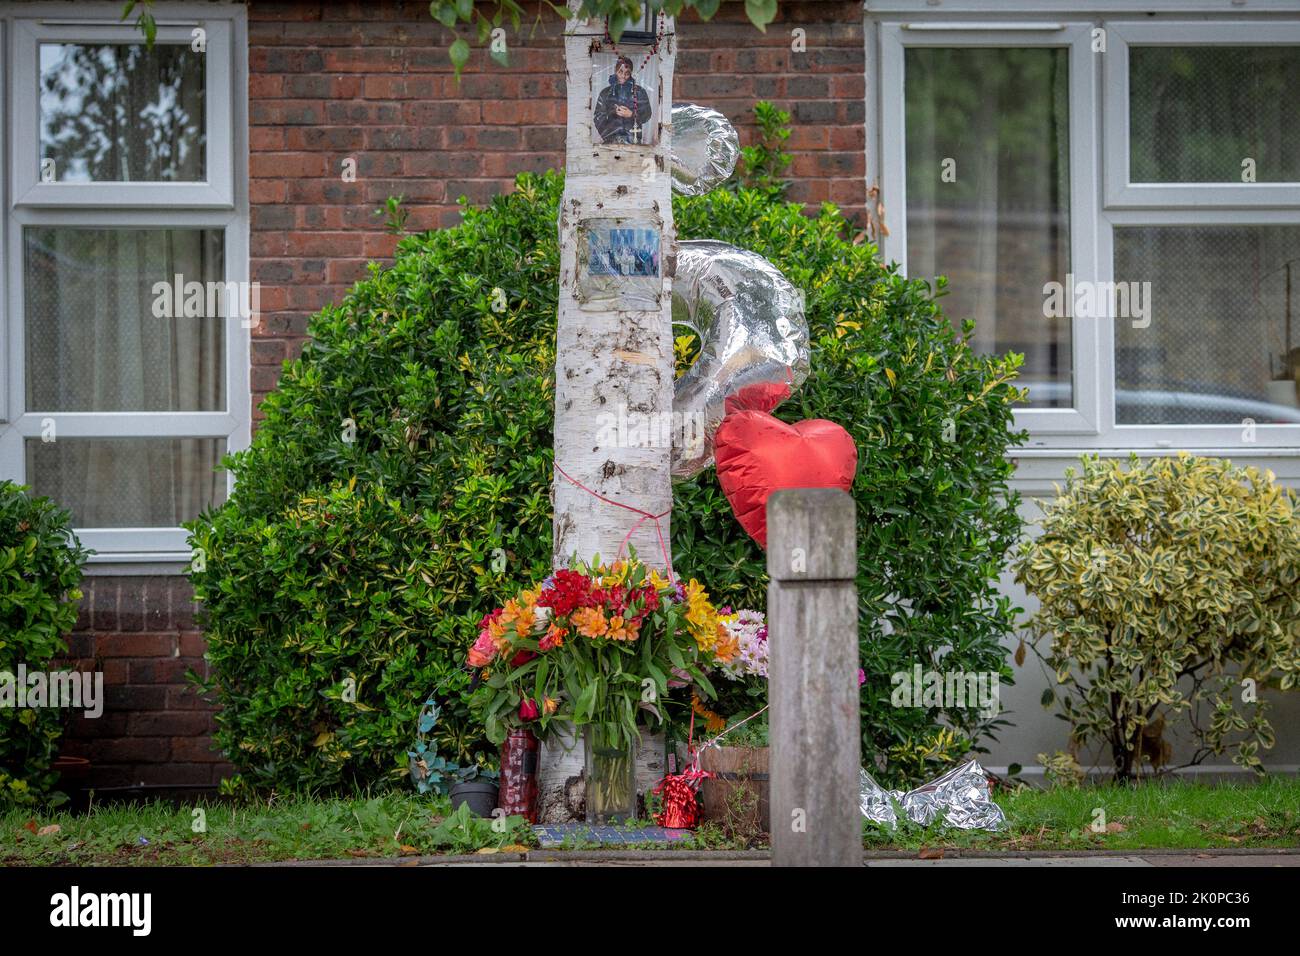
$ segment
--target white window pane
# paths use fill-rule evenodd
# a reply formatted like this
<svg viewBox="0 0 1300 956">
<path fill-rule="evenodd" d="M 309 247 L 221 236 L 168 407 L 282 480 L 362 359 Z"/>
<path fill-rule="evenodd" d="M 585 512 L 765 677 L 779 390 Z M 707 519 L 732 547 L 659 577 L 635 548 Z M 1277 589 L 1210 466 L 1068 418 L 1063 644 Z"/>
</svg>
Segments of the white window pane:
<svg viewBox="0 0 1300 956">
<path fill-rule="evenodd" d="M 224 297 L 223 230 L 185 229 L 107 229 L 31 226 L 24 229 L 26 391 L 28 411 L 213 411 L 225 409 L 225 318 L 205 311 Z M 177 314 L 175 288 L 177 275 L 182 283 L 181 307 L 187 304 L 184 286 L 193 282 L 203 289 L 203 316 Z"/>
<path fill-rule="evenodd" d="M 1068 50 L 1061 48 L 909 48 L 905 52 L 908 274 L 915 277 L 947 276 L 950 283 L 943 307 L 955 323 L 971 317 L 977 322 L 972 346 L 985 353 L 1021 352 L 1026 356 L 1020 384 L 1028 386 L 1031 406 L 1069 408 L 1072 404 L 1071 319 L 1045 317 L 1044 284 L 1067 281 L 1070 261 L 1069 226 Z"/>
<path fill-rule="evenodd" d="M 40 44 L 40 123 L 42 180 L 62 182 L 96 182 L 205 181 L 205 54 L 180 45 L 158 44 L 150 51 L 141 44 L 100 44 L 44 43 Z"/>
<path fill-rule="evenodd" d="M 1300 226 L 1152 226 L 1116 228 L 1114 237 L 1116 282 L 1150 282 L 1150 325 L 1135 329 L 1133 319 L 1116 318 L 1116 420 L 1118 424 L 1222 424 L 1300 422 L 1296 386 L 1297 367 L 1300 363 Z"/>
<path fill-rule="evenodd" d="M 153 438 L 89 439 L 59 437 L 49 443 L 36 438 L 26 440 L 26 480 L 37 494 L 48 496 L 72 511 L 75 526 L 89 528 L 138 527 L 173 527 L 198 516 L 201 511 L 225 501 L 226 481 L 224 473 L 215 470 L 226 450 L 226 439 L 212 438 L 161 439 Z"/>
<path fill-rule="evenodd" d="M 1194 47 L 1130 47 L 1130 182 L 1241 183 L 1247 170 L 1257 182 L 1300 182 L 1300 46 L 1223 46 Z"/>
</svg>

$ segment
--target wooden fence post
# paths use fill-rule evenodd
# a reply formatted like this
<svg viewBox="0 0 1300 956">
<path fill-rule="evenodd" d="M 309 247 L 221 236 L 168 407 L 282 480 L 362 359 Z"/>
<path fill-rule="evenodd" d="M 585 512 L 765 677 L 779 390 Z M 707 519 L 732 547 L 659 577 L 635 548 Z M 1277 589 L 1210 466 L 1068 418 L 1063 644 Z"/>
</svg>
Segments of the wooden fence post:
<svg viewBox="0 0 1300 956">
<path fill-rule="evenodd" d="M 851 495 L 837 489 L 794 489 L 774 492 L 767 502 L 770 741 L 771 832 L 773 866 L 862 866 L 862 820 L 858 806 L 860 747 L 858 616 L 855 505 Z"/>
</svg>

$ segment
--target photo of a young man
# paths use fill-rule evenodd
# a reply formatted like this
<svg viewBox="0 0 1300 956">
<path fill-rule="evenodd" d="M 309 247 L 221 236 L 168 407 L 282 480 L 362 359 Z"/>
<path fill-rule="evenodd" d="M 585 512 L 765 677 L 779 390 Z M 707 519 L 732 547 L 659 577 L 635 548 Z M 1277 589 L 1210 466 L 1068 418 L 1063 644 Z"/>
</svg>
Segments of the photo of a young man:
<svg viewBox="0 0 1300 956">
<path fill-rule="evenodd" d="M 650 93 L 634 79 L 632 62 L 628 57 L 619 55 L 616 60 L 612 72 L 606 73 L 608 67 L 597 58 L 593 86 L 604 85 L 597 96 L 593 112 L 593 124 L 601 143 L 609 145 L 643 145 L 652 143 L 654 139 Z"/>
</svg>

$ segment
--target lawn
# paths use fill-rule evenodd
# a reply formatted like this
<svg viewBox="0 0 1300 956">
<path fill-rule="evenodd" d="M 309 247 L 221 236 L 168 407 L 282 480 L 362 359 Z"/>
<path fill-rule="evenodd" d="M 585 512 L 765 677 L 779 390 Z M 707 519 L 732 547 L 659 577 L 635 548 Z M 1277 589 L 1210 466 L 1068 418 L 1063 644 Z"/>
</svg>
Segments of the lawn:
<svg viewBox="0 0 1300 956">
<path fill-rule="evenodd" d="M 520 817 L 497 824 L 451 812 L 446 799 L 389 793 L 380 797 L 344 799 L 288 799 L 256 804 L 213 803 L 182 807 L 165 804 L 96 807 L 82 815 L 9 812 L 0 817 L 0 864 L 65 865 L 195 865 L 484 852 L 517 852 L 537 845 Z M 1300 779 L 1271 777 L 1262 783 L 1212 786 L 1179 782 L 1045 791 L 1027 789 L 996 794 L 1011 826 L 998 835 L 906 826 L 895 834 L 864 826 L 864 845 L 869 849 L 959 848 L 1014 851 L 1068 849 L 1138 850 L 1300 846 Z M 732 849 L 754 844 L 731 839 L 709 826 L 694 847 Z"/>
</svg>

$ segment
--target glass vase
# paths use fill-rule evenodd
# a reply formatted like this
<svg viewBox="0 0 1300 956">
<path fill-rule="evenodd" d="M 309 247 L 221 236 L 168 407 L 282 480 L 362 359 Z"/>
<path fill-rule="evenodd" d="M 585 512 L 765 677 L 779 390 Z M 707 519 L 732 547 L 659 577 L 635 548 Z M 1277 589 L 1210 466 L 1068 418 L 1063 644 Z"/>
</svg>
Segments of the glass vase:
<svg viewBox="0 0 1300 956">
<path fill-rule="evenodd" d="M 529 824 L 537 823 L 539 741 L 532 730 L 527 728 L 514 728 L 509 731 L 501 747 L 500 762 L 500 785 L 498 806 L 509 815 L 522 815 Z"/>
<path fill-rule="evenodd" d="M 617 823 L 635 818 L 637 803 L 635 779 L 635 748 L 621 739 L 620 735 L 603 730 L 597 724 L 585 727 L 584 738 L 586 793 L 585 797 L 586 823 L 593 824 Z"/>
</svg>

